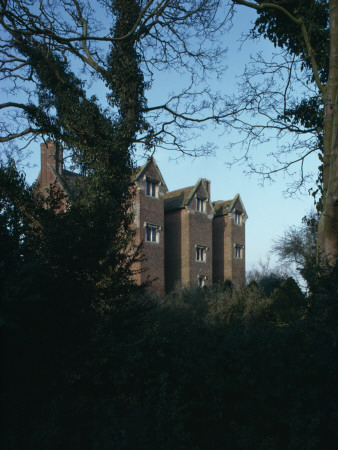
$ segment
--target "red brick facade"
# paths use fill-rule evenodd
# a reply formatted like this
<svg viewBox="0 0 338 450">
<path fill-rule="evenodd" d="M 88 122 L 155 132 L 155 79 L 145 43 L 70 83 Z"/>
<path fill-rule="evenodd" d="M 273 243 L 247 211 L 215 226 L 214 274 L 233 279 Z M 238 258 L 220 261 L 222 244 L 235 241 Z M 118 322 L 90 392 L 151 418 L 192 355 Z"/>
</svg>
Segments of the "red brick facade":
<svg viewBox="0 0 338 450">
<path fill-rule="evenodd" d="M 165 242 L 165 270 L 166 290 L 169 291 L 178 283 L 184 286 L 191 288 L 198 286 L 210 285 L 212 282 L 212 255 L 213 251 L 212 244 L 212 222 L 214 214 L 213 206 L 210 202 L 206 180 L 201 179 L 194 187 L 172 192 L 166 195 L 165 200 L 165 231 L 166 235 Z M 187 197 L 186 204 L 176 204 L 183 192 Z"/>
<path fill-rule="evenodd" d="M 169 192 L 156 162 L 151 157 L 144 165 L 136 170 L 133 176 L 134 202 L 134 224 L 136 232 L 135 245 L 142 243 L 143 260 L 135 266 L 135 280 L 139 285 L 151 280 L 151 290 L 162 296 L 173 289 L 177 284 L 189 288 L 207 286 L 213 283 L 231 280 L 237 285 L 245 284 L 245 224 L 247 217 L 241 198 L 238 193 L 233 200 L 210 202 L 210 180 L 201 179 L 193 186 Z M 45 189 L 54 182 L 70 197 L 76 174 L 62 169 L 62 148 L 50 141 L 41 145 L 41 169 L 37 181 L 41 189 Z"/>
<path fill-rule="evenodd" d="M 60 144 L 51 141 L 47 141 L 46 143 L 41 144 L 41 169 L 37 180 L 42 189 L 49 187 L 55 180 L 55 172 L 60 175 L 62 172 L 63 162 L 62 149 Z"/>
<path fill-rule="evenodd" d="M 139 169 L 134 180 L 135 187 L 134 206 L 134 222 L 136 231 L 135 242 L 137 245 L 143 242 L 143 247 L 142 251 L 143 259 L 135 268 L 138 272 L 136 281 L 140 284 L 144 283 L 149 279 L 152 283 L 151 289 L 160 295 L 164 295 L 165 291 L 164 258 L 165 253 L 164 232 L 164 196 L 167 191 L 167 187 L 157 166 L 154 160 L 150 159 L 143 167 Z"/>
<path fill-rule="evenodd" d="M 66 195 L 62 201 L 62 205 L 60 209 L 64 211 L 67 203 L 66 198 L 73 199 L 74 189 L 78 175 L 63 168 L 63 153 L 61 145 L 52 141 L 48 140 L 46 142 L 41 144 L 40 148 L 41 154 L 41 165 L 39 174 L 36 183 L 39 188 L 39 191 L 46 197 L 48 194 L 48 190 L 52 184 L 54 186 Z"/>
<path fill-rule="evenodd" d="M 245 284 L 245 228 L 246 214 L 243 204 L 239 195 L 237 195 L 231 203 L 225 202 L 214 202 L 215 212 L 215 216 L 213 220 L 213 266 L 214 270 L 213 275 L 213 282 L 231 280 L 234 284 L 239 285 Z"/>
</svg>

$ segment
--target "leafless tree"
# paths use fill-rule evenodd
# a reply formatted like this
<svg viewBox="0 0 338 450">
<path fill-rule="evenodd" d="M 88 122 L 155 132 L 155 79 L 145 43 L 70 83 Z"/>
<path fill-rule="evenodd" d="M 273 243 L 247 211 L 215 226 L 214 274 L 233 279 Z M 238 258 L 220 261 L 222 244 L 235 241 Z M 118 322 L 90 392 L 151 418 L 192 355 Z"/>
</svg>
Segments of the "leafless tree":
<svg viewBox="0 0 338 450">
<path fill-rule="evenodd" d="M 223 72 L 225 50 L 220 38 L 220 31 L 228 18 L 219 13 L 220 0 L 191 0 L 183 2 L 164 0 L 157 2 L 150 0 L 141 2 L 140 14 L 130 25 L 128 33 L 118 40 L 134 38 L 146 85 L 150 86 L 159 71 L 171 70 L 184 74 L 187 84 L 182 90 L 172 94 L 161 104 L 144 105 L 144 113 L 149 127 L 137 136 L 136 142 L 156 145 L 168 149 L 177 149 L 190 155 L 205 154 L 214 150 L 208 143 L 202 149 L 191 146 L 191 135 L 187 139 L 187 132 L 194 132 L 212 120 L 225 124 L 231 123 L 236 115 L 247 107 L 247 101 L 235 102 L 233 98 L 221 96 L 210 89 L 207 82 L 209 73 L 214 76 Z M 110 68 L 107 56 L 114 41 L 112 30 L 117 18 L 112 1 L 100 0 L 95 2 L 72 0 L 64 0 L 60 2 L 16 0 L 0 0 L 1 49 L 0 75 L 6 100 L 0 104 L 1 115 L 0 142 L 9 144 L 21 137 L 27 146 L 31 140 L 44 133 L 43 128 L 35 126 L 29 119 L 29 109 L 38 106 L 39 83 L 28 59 L 17 50 L 16 42 L 21 39 L 40 51 L 41 57 L 48 62 L 49 54 L 56 54 L 69 63 L 86 88 L 105 89 L 109 96 L 108 80 Z M 109 108 L 107 114 L 115 115 L 116 110 Z"/>
<path fill-rule="evenodd" d="M 295 140 L 291 145 L 283 147 L 278 153 L 272 152 L 276 165 L 271 167 L 265 164 L 260 167 L 251 166 L 251 170 L 255 171 L 268 178 L 277 171 L 284 170 L 288 171 L 296 164 L 300 164 L 300 184 L 304 181 L 303 163 L 306 157 L 313 152 L 317 152 L 322 162 L 322 168 L 319 174 L 319 183 L 322 187 L 322 210 L 318 230 L 318 250 L 325 253 L 335 262 L 337 253 L 338 221 L 338 146 L 337 142 L 338 120 L 338 0 L 320 0 L 311 2 L 311 6 L 320 6 L 323 12 L 327 7 L 328 19 L 319 26 L 314 15 L 305 18 L 309 5 L 299 0 L 268 1 L 260 0 L 232 0 L 232 6 L 249 8 L 258 12 L 266 23 L 270 21 L 275 28 L 284 31 L 271 33 L 265 26 L 261 29 L 278 46 L 287 50 L 274 59 L 266 61 L 261 54 L 254 62 L 254 71 L 247 69 L 244 76 L 244 90 L 246 98 L 251 98 L 252 112 L 256 120 L 238 120 L 236 126 L 246 133 L 244 140 L 247 146 L 243 158 L 248 158 L 248 151 L 252 141 L 264 139 L 264 133 L 269 129 L 275 130 L 278 138 L 289 132 L 294 134 Z M 301 112 L 302 103 L 296 98 L 295 85 L 299 88 L 304 99 L 311 99 L 313 110 L 323 115 L 320 125 Z M 329 53 L 327 42 L 315 42 L 316 30 L 321 27 L 329 37 Z M 298 107 L 298 121 L 292 121 L 290 111 Z M 260 86 L 255 80 L 256 75 L 260 75 Z M 283 84 L 276 84 L 277 80 Z"/>
</svg>

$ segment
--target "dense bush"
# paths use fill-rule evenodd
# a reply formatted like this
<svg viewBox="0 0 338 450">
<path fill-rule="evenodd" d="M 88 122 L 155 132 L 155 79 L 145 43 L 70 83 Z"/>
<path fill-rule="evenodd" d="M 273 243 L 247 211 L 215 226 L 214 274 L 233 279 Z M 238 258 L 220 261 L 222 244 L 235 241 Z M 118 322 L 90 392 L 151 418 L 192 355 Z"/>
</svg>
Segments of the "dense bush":
<svg viewBox="0 0 338 450">
<path fill-rule="evenodd" d="M 305 296 L 292 278 L 268 278 L 265 283 L 253 281 L 245 288 L 237 290 L 228 282 L 197 290 L 178 289 L 161 300 L 142 294 L 130 281 L 131 254 L 123 250 L 129 241 L 116 238 L 109 221 L 83 213 L 81 205 L 74 206 L 62 214 L 55 214 L 57 203 L 45 206 L 38 202 L 14 168 L 0 169 L 0 272 L 2 355 L 2 448 L 10 450 L 45 449 L 183 450 L 256 449 L 338 449 L 338 386 L 336 380 L 338 365 L 337 343 L 338 337 L 337 266 L 333 269 L 326 265 L 307 267 L 311 294 Z M 95 241 L 95 230 L 106 230 L 101 239 Z"/>
<path fill-rule="evenodd" d="M 33 301 L 15 313 L 25 321 L 8 322 L 3 329 L 7 344 L 6 349 L 3 441 L 5 449 L 85 449 L 286 449 L 337 448 L 338 442 L 336 423 L 338 411 L 338 390 L 336 380 L 338 365 L 336 345 L 338 337 L 336 291 L 332 282 L 331 288 L 309 297 L 302 293 L 293 279 L 287 279 L 268 297 L 260 286 L 254 284 L 239 291 L 220 286 L 192 291 L 178 290 L 161 300 L 137 296 L 126 299 L 101 316 L 88 314 L 85 310 L 71 311 L 64 302 L 50 304 L 47 310 L 39 303 L 30 311 Z"/>
</svg>

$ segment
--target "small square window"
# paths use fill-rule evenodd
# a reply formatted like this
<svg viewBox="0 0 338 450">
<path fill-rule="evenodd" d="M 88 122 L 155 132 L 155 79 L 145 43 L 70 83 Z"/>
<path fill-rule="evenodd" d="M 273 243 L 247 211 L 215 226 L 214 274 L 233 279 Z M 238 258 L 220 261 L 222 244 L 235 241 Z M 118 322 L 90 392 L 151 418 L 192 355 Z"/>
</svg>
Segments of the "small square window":
<svg viewBox="0 0 338 450">
<path fill-rule="evenodd" d="M 196 210 L 200 212 L 204 212 L 205 206 L 204 202 L 206 201 L 204 199 L 200 197 L 196 197 Z"/>
<path fill-rule="evenodd" d="M 146 242 L 157 242 L 159 241 L 158 228 L 156 225 L 146 224 L 145 228 L 146 232 Z"/>
<path fill-rule="evenodd" d="M 243 246 L 241 245 L 236 244 L 235 247 L 235 258 L 239 258 L 239 259 L 243 258 Z"/>
</svg>

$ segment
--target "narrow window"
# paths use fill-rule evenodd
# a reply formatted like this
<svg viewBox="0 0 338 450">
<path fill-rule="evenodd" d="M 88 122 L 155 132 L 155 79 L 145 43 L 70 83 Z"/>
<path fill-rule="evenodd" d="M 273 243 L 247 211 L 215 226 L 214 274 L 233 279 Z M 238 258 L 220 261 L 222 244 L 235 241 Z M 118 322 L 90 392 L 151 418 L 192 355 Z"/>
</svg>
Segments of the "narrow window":
<svg viewBox="0 0 338 450">
<path fill-rule="evenodd" d="M 200 212 L 204 212 L 204 199 L 200 197 L 196 197 L 196 210 Z"/>
<path fill-rule="evenodd" d="M 240 260 L 243 256 L 243 246 L 236 244 L 235 247 L 235 258 L 240 258 Z"/>
<path fill-rule="evenodd" d="M 146 180 L 146 195 L 152 197 L 157 197 L 158 195 L 157 190 L 158 192 L 157 186 L 157 182 L 150 180 Z"/>
<path fill-rule="evenodd" d="M 150 195 L 151 190 L 151 186 L 153 184 L 149 181 L 147 181 L 146 184 L 146 195 Z"/>
<path fill-rule="evenodd" d="M 235 211 L 235 215 L 234 220 L 235 224 L 240 225 L 242 222 L 242 213 L 239 211 Z"/>
</svg>

